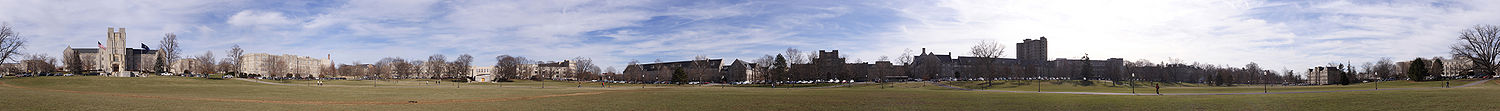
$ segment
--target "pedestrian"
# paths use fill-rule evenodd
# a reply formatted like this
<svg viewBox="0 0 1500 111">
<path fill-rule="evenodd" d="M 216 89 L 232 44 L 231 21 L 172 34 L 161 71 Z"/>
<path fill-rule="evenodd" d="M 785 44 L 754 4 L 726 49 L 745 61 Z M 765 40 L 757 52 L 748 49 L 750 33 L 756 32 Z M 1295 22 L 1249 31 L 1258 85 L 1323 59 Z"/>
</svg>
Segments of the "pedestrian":
<svg viewBox="0 0 1500 111">
<path fill-rule="evenodd" d="M 1159 95 L 1163 95 L 1160 93 L 1160 88 L 1161 88 L 1159 84 L 1154 84 L 1154 86 L 1156 90 L 1155 92 Z"/>
<path fill-rule="evenodd" d="M 1451 88 L 1450 83 L 1449 81 L 1445 81 L 1445 88 Z"/>
</svg>

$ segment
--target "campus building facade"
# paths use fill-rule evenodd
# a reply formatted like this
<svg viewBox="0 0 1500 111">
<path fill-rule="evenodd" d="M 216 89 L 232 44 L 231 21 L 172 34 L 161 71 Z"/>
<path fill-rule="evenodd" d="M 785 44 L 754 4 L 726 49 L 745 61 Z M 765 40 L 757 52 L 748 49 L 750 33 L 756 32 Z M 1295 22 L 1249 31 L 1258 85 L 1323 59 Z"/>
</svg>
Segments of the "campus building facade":
<svg viewBox="0 0 1500 111">
<path fill-rule="evenodd" d="M 147 73 L 161 72 L 160 66 L 166 65 L 166 63 L 159 63 L 163 51 L 149 49 L 143 42 L 140 48 L 129 48 L 126 42 L 126 32 L 125 28 L 117 28 L 111 27 L 108 29 L 106 42 L 98 44 L 98 48 L 73 48 L 71 45 L 63 51 L 65 61 L 74 60 L 81 61 L 81 65 L 83 71 L 100 71 L 102 76 L 124 77 L 132 77 L 141 76 Z"/>
<path fill-rule="evenodd" d="M 263 53 L 244 54 L 242 62 L 240 65 L 241 69 L 240 73 L 256 75 L 263 77 L 323 77 L 323 69 L 332 66 L 332 61 L 325 59 L 320 59 L 311 57 L 286 54 L 280 55 L 275 55 Z"/>
<path fill-rule="evenodd" d="M 1025 39 L 1022 43 L 1017 43 L 1016 58 L 998 58 L 953 56 L 950 51 L 947 55 L 928 52 L 924 47 L 920 55 L 914 56 L 907 76 L 913 79 L 930 80 L 968 80 L 991 79 L 1066 78 L 1082 80 L 1121 79 L 1126 69 L 1123 58 L 1112 58 L 1101 60 L 1092 60 L 1086 56 L 1080 59 L 1059 58 L 1047 61 L 1048 41 L 1044 36 L 1038 39 Z"/>
</svg>

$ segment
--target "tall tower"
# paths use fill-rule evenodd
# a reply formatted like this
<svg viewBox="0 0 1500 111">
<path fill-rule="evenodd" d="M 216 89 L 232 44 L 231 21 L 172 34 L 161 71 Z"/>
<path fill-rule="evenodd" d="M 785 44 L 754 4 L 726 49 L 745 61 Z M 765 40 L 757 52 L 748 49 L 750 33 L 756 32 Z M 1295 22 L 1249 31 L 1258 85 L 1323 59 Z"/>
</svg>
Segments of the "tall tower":
<svg viewBox="0 0 1500 111">
<path fill-rule="evenodd" d="M 107 33 L 108 38 L 107 39 L 106 47 L 104 51 L 101 55 L 107 59 L 101 59 L 108 62 L 104 69 L 112 76 L 123 77 L 130 77 L 130 74 L 123 74 L 127 68 L 125 63 L 126 59 L 125 57 L 127 53 L 126 46 L 125 47 L 126 32 L 125 28 L 118 28 L 118 31 L 115 27 L 110 27 Z"/>
<path fill-rule="evenodd" d="M 1048 45 L 1046 37 L 1041 37 L 1038 39 L 1026 39 L 1021 43 L 1017 43 L 1017 49 L 1016 51 L 1017 59 L 1025 63 L 1030 64 L 1034 64 L 1038 63 L 1045 62 L 1047 58 L 1048 49 Z"/>
</svg>

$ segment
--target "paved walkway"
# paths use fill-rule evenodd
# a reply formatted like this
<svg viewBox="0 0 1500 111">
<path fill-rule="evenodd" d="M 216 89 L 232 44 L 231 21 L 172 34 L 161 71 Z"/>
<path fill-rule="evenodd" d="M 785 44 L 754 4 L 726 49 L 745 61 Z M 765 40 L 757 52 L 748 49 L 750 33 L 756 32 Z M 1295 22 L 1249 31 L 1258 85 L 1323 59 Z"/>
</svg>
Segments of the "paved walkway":
<svg viewBox="0 0 1500 111">
<path fill-rule="evenodd" d="M 1339 92 L 1373 91 L 1394 90 L 1404 90 L 1427 89 L 1433 89 L 1444 88 L 1442 87 L 1428 87 L 1424 88 L 1391 88 L 1375 89 L 1353 90 L 1344 90 L 1322 91 L 1309 91 L 1287 92 L 1252 93 L 1162 93 L 1159 95 L 1240 95 L 1263 94 L 1284 94 L 1307 93 L 1316 93 Z M 1157 95 L 1152 93 L 1140 93 L 1136 94 L 1130 93 L 1116 93 L 1094 92 L 1060 92 L 1040 91 L 1042 92 L 1034 91 L 1013 91 L 991 90 L 985 90 L 962 88 L 939 83 L 940 82 L 929 82 L 938 86 L 959 90 L 974 91 L 999 92 L 1020 93 L 1044 93 L 1067 94 L 1075 94 L 1098 95 Z M 1454 88 L 1460 88 L 1467 87 L 1484 83 L 1490 80 L 1489 79 L 1472 82 L 1464 85 L 1453 87 Z"/>
</svg>

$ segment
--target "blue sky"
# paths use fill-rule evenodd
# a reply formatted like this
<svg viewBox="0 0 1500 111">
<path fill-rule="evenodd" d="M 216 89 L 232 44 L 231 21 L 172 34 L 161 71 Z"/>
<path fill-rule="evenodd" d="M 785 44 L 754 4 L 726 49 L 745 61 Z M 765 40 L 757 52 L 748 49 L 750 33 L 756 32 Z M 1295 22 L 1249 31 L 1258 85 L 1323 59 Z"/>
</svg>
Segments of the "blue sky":
<svg viewBox="0 0 1500 111">
<path fill-rule="evenodd" d="M 148 1 L 104 0 L 92 1 L 38 0 L 0 0 L 0 20 L 11 24 L 32 41 L 24 52 L 57 56 L 66 46 L 93 47 L 92 43 L 104 40 L 107 26 L 128 28 L 129 42 L 155 46 L 165 32 L 178 34 L 187 57 L 211 51 L 222 57 L 225 48 L 238 44 L 253 53 L 292 54 L 319 57 L 330 52 L 337 63 L 370 62 L 386 57 L 423 59 L 428 55 L 441 54 L 453 58 L 460 54 L 476 55 L 476 65 L 493 65 L 495 56 L 505 54 L 529 57 L 533 60 L 556 61 L 580 56 L 592 58 L 604 67 L 622 67 L 627 61 L 686 60 L 698 55 L 728 59 L 752 59 L 761 55 L 781 53 L 788 47 L 805 51 L 838 50 L 851 60 L 874 61 L 883 56 L 895 57 L 907 49 L 967 55 L 967 48 L 980 40 L 997 40 L 1007 47 L 1005 57 L 1013 57 L 1011 44 L 1025 39 L 1046 36 L 1051 41 L 1051 58 L 1078 58 L 1086 53 L 1097 58 L 1162 61 L 1175 57 L 1190 62 L 1235 66 L 1255 62 L 1267 68 L 1297 70 L 1333 62 L 1367 62 L 1387 57 L 1402 61 L 1417 57 L 1445 56 L 1460 30 L 1478 24 L 1500 24 L 1500 1 L 1484 0 L 1301 1 L 1225 0 L 1041 0 L 1025 1 L 993 0 L 959 1 L 902 0 L 898 1 L 788 0 L 754 1 L 689 0 L 673 1 L 631 0 L 598 1 L 594 0 L 386 0 L 271 1 L 255 0 L 183 1 L 170 0 Z"/>
</svg>

